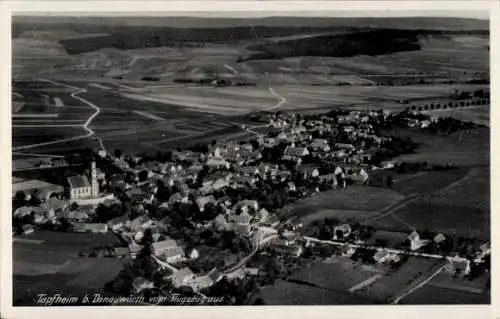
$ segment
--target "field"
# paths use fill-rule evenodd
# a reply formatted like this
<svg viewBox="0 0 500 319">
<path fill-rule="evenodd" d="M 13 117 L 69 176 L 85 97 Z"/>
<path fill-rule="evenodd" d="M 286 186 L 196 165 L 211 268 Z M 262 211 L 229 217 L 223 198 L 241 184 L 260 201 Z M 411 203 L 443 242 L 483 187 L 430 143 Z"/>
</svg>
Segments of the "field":
<svg viewBox="0 0 500 319">
<path fill-rule="evenodd" d="M 431 269 L 438 261 L 431 259 L 412 258 L 407 261 L 396 271 L 391 273 L 376 281 L 372 284 L 358 291 L 359 294 L 366 296 L 371 296 L 382 302 L 386 302 L 405 288 L 414 280 Z"/>
<path fill-rule="evenodd" d="M 467 305 L 490 304 L 490 295 L 480 294 L 437 287 L 429 285 L 425 285 L 425 286 L 417 290 L 408 296 L 404 298 L 401 302 L 402 305 L 423 305 L 427 304 L 450 305 Z"/>
<path fill-rule="evenodd" d="M 426 229 L 462 236 L 470 236 L 486 240 L 490 238 L 490 201 L 489 178 L 489 170 L 484 168 L 472 169 L 467 175 L 442 190 L 420 197 L 389 215 L 375 221 L 375 226 L 389 229 L 407 231 L 408 227 L 420 229 Z M 423 190 L 427 186 L 422 186 Z"/>
<path fill-rule="evenodd" d="M 346 293 L 353 292 L 359 289 L 363 284 L 382 276 L 388 272 L 388 267 L 383 265 L 367 265 L 355 262 L 345 257 L 333 257 L 321 262 L 317 263 L 309 267 L 300 269 L 290 276 L 290 279 L 296 280 L 313 284 L 320 288 L 343 291 Z"/>
<path fill-rule="evenodd" d="M 411 129 L 400 129 L 394 130 L 391 134 L 404 138 L 409 137 L 416 142 L 421 144 L 416 153 L 399 156 L 396 160 L 412 162 L 413 161 L 441 164 L 451 163 L 460 166 L 488 166 L 490 155 L 490 133 L 488 128 L 478 128 L 480 129 L 471 130 L 467 132 L 459 132 L 444 136 L 422 133 L 417 130 Z"/>
<path fill-rule="evenodd" d="M 327 217 L 332 217 L 343 220 L 347 220 L 351 218 L 357 219 L 362 217 L 368 217 L 376 213 L 377 211 L 403 200 L 405 196 L 395 191 L 392 191 L 382 188 L 363 186 L 357 186 L 353 185 L 344 189 L 332 190 L 316 194 L 308 198 L 299 201 L 285 208 L 288 212 L 287 214 L 300 217 L 305 223 L 309 223 L 317 219 L 321 219 Z"/>
<path fill-rule="evenodd" d="M 480 106 L 476 106 L 458 109 L 434 110 L 435 111 L 422 112 L 434 116 L 451 117 L 461 121 L 472 122 L 480 125 L 489 126 L 490 124 L 490 106 L 481 105 Z"/>
<path fill-rule="evenodd" d="M 299 284 L 283 280 L 277 280 L 277 282 L 272 286 L 261 288 L 260 295 L 266 305 L 363 305 L 376 304 L 373 300 L 369 298 L 361 297 L 345 293 L 345 291 L 321 289 L 307 285 Z"/>
<path fill-rule="evenodd" d="M 14 291 L 15 298 L 21 298 L 24 302 L 28 302 L 37 294 L 46 292 L 50 294 L 55 292 L 68 291 L 73 295 L 79 292 L 97 291 L 108 281 L 112 279 L 117 275 L 125 260 L 109 258 L 92 258 L 78 257 L 78 252 L 98 245 L 112 245 L 120 241 L 114 234 L 85 234 L 63 233 L 44 231 L 39 231 L 32 234 L 20 237 L 13 242 L 13 259 Z"/>
</svg>

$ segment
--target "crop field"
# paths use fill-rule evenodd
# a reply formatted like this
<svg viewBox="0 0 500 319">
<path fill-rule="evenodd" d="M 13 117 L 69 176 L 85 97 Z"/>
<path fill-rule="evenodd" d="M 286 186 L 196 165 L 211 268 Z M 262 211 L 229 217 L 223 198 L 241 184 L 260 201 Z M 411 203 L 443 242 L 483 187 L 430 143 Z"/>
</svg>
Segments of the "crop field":
<svg viewBox="0 0 500 319">
<path fill-rule="evenodd" d="M 376 221 L 375 224 L 392 229 L 406 229 L 406 225 L 419 229 L 427 229 L 435 231 L 463 236 L 480 238 L 485 240 L 490 238 L 490 205 L 489 172 L 484 169 L 478 169 L 473 171 L 448 187 L 441 191 L 436 192 L 420 198 L 397 210 L 394 214 L 397 218 L 390 215 Z"/>
<path fill-rule="evenodd" d="M 382 209 L 394 204 L 404 199 L 406 197 L 400 193 L 382 188 L 355 185 L 342 189 L 332 190 L 316 194 L 306 199 L 299 201 L 289 206 L 287 215 L 298 216 L 305 219 L 305 221 L 310 222 L 315 219 L 329 217 L 337 218 L 338 215 L 340 219 L 354 218 L 362 216 L 367 217 Z"/>
<path fill-rule="evenodd" d="M 342 290 L 346 292 L 354 291 L 364 283 L 368 284 L 370 279 L 374 280 L 379 277 L 381 277 L 388 271 L 388 267 L 380 264 L 374 265 L 367 265 L 353 261 L 346 257 L 332 257 L 325 261 L 317 263 L 310 267 L 300 269 L 291 275 L 290 279 L 297 280 L 314 284 L 318 287 L 333 290 Z"/>
<path fill-rule="evenodd" d="M 396 160 L 411 162 L 414 161 L 423 162 L 425 161 L 431 164 L 442 164 L 451 163 L 461 166 L 478 166 L 489 165 L 490 151 L 490 134 L 488 128 L 480 128 L 478 129 L 456 133 L 445 136 L 421 133 L 417 130 L 407 129 L 399 129 L 393 132 L 396 136 L 412 138 L 416 142 L 421 144 L 416 153 L 399 156 Z"/>
<path fill-rule="evenodd" d="M 372 298 L 363 297 L 347 293 L 341 290 L 333 290 L 323 289 L 307 285 L 300 284 L 279 279 L 273 286 L 261 288 L 260 295 L 266 305 L 366 305 L 375 304 Z"/>
<path fill-rule="evenodd" d="M 408 296 L 401 300 L 401 305 L 422 305 L 427 304 L 454 305 L 458 304 L 463 305 L 469 305 L 490 304 L 491 300 L 490 295 L 473 293 L 472 292 L 460 291 L 432 286 L 428 284 L 418 289 Z"/>
<path fill-rule="evenodd" d="M 394 272 L 391 272 L 382 278 L 379 279 L 372 284 L 358 291 L 359 294 L 368 296 L 372 296 L 376 298 L 381 302 L 385 302 L 407 286 L 421 275 L 430 270 L 438 261 L 431 259 L 425 259 L 412 257 L 404 263 L 399 269 Z"/>
</svg>

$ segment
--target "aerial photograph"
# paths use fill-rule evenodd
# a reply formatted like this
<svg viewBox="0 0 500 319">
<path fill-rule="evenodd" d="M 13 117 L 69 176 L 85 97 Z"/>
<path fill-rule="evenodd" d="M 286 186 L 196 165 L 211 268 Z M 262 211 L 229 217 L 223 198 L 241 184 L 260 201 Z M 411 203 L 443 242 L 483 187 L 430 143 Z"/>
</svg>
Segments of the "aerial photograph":
<svg viewBox="0 0 500 319">
<path fill-rule="evenodd" d="M 474 17 L 447 15 L 371 17 L 319 16 L 265 12 L 249 16 L 235 14 L 222 17 L 181 13 L 167 16 L 94 16 L 58 13 L 12 16 L 11 116 L 12 146 L 12 256 L 13 306 L 44 306 L 347 305 L 490 305 L 490 32 L 488 13 Z"/>
</svg>

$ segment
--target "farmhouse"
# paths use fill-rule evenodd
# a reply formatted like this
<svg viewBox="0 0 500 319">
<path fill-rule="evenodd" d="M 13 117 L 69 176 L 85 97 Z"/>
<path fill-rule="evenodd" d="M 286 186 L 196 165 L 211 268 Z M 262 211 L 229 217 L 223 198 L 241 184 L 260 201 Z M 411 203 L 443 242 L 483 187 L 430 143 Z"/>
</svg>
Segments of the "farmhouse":
<svg viewBox="0 0 500 319">
<path fill-rule="evenodd" d="M 183 268 L 178 271 L 173 273 L 170 278 L 171 278 L 173 286 L 179 288 L 179 287 L 187 285 L 195 277 L 192 271 L 188 268 Z"/>
<path fill-rule="evenodd" d="M 185 254 L 182 248 L 180 247 L 174 247 L 176 248 L 169 249 L 164 251 L 161 256 L 163 256 L 164 257 L 166 262 L 173 263 L 181 261 L 185 259 Z"/>
<path fill-rule="evenodd" d="M 462 257 L 457 256 L 453 257 L 449 257 L 447 258 L 449 262 L 444 269 L 449 272 L 458 274 L 465 275 L 470 273 L 470 260 L 467 259 Z"/>
<path fill-rule="evenodd" d="M 172 239 L 168 239 L 163 241 L 157 242 L 152 243 L 152 249 L 155 255 L 158 256 L 162 255 L 165 251 L 178 247 L 176 241 Z"/>
<path fill-rule="evenodd" d="M 349 224 L 344 224 L 334 228 L 333 237 L 334 240 L 343 240 L 348 237 L 351 233 L 351 228 Z"/>
</svg>

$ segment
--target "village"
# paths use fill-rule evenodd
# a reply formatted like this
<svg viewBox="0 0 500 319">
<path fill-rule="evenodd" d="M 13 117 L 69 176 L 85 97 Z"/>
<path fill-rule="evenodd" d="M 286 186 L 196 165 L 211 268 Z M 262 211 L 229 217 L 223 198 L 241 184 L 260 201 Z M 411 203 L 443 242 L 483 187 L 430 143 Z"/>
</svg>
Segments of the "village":
<svg viewBox="0 0 500 319">
<path fill-rule="evenodd" d="M 259 279 L 260 284 L 270 283 L 284 271 L 268 259 L 284 256 L 285 263 L 282 268 L 298 266 L 304 255 L 316 255 L 325 258 L 336 254 L 349 257 L 362 255 L 362 260 L 384 264 L 399 264 L 405 255 L 445 260 L 450 276 L 468 275 L 473 268 L 484 264 L 490 253 L 489 241 L 475 248 L 473 257 L 449 250 L 445 253 L 437 248 L 444 245 L 447 234 L 424 236 L 416 231 L 410 232 L 400 248 L 366 244 L 367 236 L 362 226 L 343 223 L 333 225 L 331 234 L 324 238 L 312 237 L 297 220 L 284 217 L 282 209 L 286 205 L 321 192 L 370 183 L 372 173 L 398 165 L 391 159 L 403 152 L 410 152 L 415 146 L 394 136 L 386 136 L 381 133 L 388 125 L 400 125 L 425 129 L 437 129 L 443 122 L 449 130 L 449 120 L 407 111 L 399 113 L 383 111 L 333 111 L 327 114 L 307 116 L 292 112 L 269 113 L 262 117 L 266 128 L 249 141 L 233 142 L 214 141 L 208 145 L 199 145 L 154 156 L 137 156 L 116 150 L 111 154 L 102 150 L 81 162 L 86 169 L 83 174 L 68 176 L 66 185 L 49 187 L 41 183 L 31 185 L 44 185 L 39 190 L 29 185 L 13 194 L 13 228 L 16 235 L 27 235 L 40 230 L 82 233 L 115 233 L 123 244 L 115 246 L 100 246 L 78 253 L 83 258 L 130 258 L 134 266 L 124 269 L 114 282 L 107 284 L 107 290 L 117 294 L 139 293 L 167 287 L 178 292 L 187 287 L 196 294 L 209 295 L 218 282 L 250 277 Z M 267 256 L 262 263 L 253 261 L 260 254 Z M 58 158 L 53 166 L 65 165 Z M 434 247 L 423 252 L 423 247 Z"/>
</svg>

